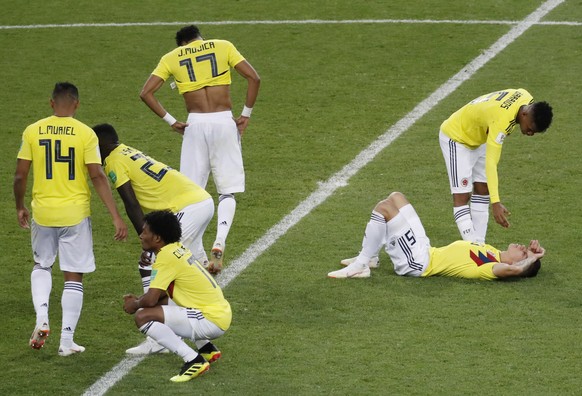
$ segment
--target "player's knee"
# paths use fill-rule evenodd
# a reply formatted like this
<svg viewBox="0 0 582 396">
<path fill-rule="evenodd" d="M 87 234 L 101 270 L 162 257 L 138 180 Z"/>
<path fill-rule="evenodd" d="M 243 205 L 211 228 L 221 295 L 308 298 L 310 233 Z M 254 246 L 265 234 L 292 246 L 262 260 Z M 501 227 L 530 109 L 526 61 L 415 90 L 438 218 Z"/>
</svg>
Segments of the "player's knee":
<svg viewBox="0 0 582 396">
<path fill-rule="evenodd" d="M 218 201 L 219 203 L 224 200 L 227 199 L 231 199 L 235 200 L 235 198 L 234 194 L 220 194 L 219 197 Z"/>
<path fill-rule="evenodd" d="M 52 266 L 50 267 L 44 267 L 39 264 L 40 263 L 35 263 L 32 270 L 42 270 L 46 271 L 50 273 L 52 272 Z"/>
</svg>

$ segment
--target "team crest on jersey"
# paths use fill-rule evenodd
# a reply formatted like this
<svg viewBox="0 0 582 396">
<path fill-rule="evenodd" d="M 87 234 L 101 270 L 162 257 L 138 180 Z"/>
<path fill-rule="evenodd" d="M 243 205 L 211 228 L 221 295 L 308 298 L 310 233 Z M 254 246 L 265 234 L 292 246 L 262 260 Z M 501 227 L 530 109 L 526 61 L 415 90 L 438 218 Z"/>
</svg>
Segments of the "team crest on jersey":
<svg viewBox="0 0 582 396">
<path fill-rule="evenodd" d="M 114 171 L 110 171 L 108 175 L 108 176 L 112 183 L 115 183 L 117 179 L 117 177 Z"/>
<path fill-rule="evenodd" d="M 497 135 L 497 136 L 495 140 L 498 144 L 503 144 L 504 141 L 507 135 L 501 132 Z"/>
<path fill-rule="evenodd" d="M 470 256 L 473 261 L 478 265 L 476 266 L 480 266 L 484 264 L 494 262 L 498 262 L 497 258 L 496 257 L 492 252 L 488 251 L 487 251 L 485 255 L 484 253 L 480 251 L 479 251 L 477 255 L 472 249 L 470 252 Z"/>
<path fill-rule="evenodd" d="M 467 187 L 469 183 L 468 179 L 467 178 L 463 178 L 461 181 L 461 183 L 460 183 L 462 187 Z"/>
</svg>

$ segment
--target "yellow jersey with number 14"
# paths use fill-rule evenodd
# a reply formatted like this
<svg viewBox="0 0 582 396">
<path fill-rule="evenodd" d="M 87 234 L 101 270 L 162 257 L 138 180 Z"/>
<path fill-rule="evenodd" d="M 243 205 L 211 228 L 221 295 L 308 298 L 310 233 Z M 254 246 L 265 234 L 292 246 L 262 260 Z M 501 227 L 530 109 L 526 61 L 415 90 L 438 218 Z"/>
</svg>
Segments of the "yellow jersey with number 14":
<svg viewBox="0 0 582 396">
<path fill-rule="evenodd" d="M 163 56 L 152 74 L 166 80 L 173 75 L 180 94 L 197 90 L 207 86 L 230 85 L 231 81 L 230 69 L 245 59 L 230 41 L 212 39 L 214 40 L 196 40 L 175 49 Z"/>
<path fill-rule="evenodd" d="M 98 140 L 93 130 L 81 122 L 71 117 L 50 116 L 28 126 L 23 133 L 21 146 L 17 158 L 32 161 L 33 176 L 32 203 L 33 220 L 41 226 L 54 227 L 63 227 L 79 224 L 82 220 L 90 215 L 90 189 L 88 183 L 88 172 L 85 164 L 101 164 L 101 159 L 98 147 Z"/>
</svg>

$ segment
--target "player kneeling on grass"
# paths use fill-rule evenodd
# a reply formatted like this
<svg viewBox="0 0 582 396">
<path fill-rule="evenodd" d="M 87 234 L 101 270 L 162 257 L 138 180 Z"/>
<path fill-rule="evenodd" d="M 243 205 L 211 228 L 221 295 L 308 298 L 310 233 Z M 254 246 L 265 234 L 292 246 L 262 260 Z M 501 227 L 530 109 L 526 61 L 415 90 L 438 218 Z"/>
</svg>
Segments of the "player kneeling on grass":
<svg viewBox="0 0 582 396">
<path fill-rule="evenodd" d="M 411 204 L 402 193 L 394 192 L 386 199 L 378 203 L 372 212 L 371 218 L 366 227 L 361 251 L 355 259 L 341 260 L 347 267 L 327 274 L 332 278 L 370 278 L 370 263 L 377 263 L 377 256 L 383 244 L 392 261 L 397 275 L 421 277 L 434 276 L 447 276 L 471 279 L 489 280 L 516 277 L 535 277 L 541 266 L 541 259 L 546 253 L 537 240 L 532 240 L 528 247 L 511 243 L 505 252 L 490 245 L 460 240 L 443 247 L 432 247 L 420 219 Z"/>
<path fill-rule="evenodd" d="M 180 356 L 185 362 L 179 374 L 170 379 L 175 382 L 185 382 L 200 375 L 209 369 L 209 364 L 221 357 L 221 352 L 209 341 L 221 336 L 230 326 L 232 315 L 230 306 L 215 280 L 180 242 L 181 234 L 180 224 L 177 218 L 170 210 L 150 212 L 144 216 L 144 224 L 140 238 L 143 250 L 155 253 L 156 259 L 153 265 L 150 286 L 147 292 L 140 297 L 133 295 L 124 295 L 124 311 L 130 314 L 135 313 L 135 323 L 142 333 L 152 338 L 164 347 Z M 192 340 L 196 344 L 197 352 L 179 337 Z M 168 305 L 168 296 L 172 302 Z"/>
</svg>

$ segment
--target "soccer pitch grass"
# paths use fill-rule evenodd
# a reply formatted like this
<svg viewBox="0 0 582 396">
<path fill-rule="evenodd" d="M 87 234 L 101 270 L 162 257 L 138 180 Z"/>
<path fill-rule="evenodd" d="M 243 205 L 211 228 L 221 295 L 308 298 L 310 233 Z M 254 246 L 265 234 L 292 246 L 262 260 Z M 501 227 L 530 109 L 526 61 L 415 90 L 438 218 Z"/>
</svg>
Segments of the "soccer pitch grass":
<svg viewBox="0 0 582 396">
<path fill-rule="evenodd" d="M 582 313 L 578 239 L 582 222 L 577 200 L 582 190 L 578 181 L 581 170 L 577 112 L 582 105 L 579 71 L 582 60 L 582 8 L 579 1 L 565 1 L 543 19 L 525 32 L 419 120 L 334 193 L 281 236 L 223 290 L 233 309 L 233 325 L 217 343 L 224 355 L 206 375 L 183 385 L 168 382 L 183 363 L 173 354 L 148 357 L 108 390 L 109 395 L 210 392 L 216 394 L 577 394 L 582 385 L 579 345 Z M 85 353 L 67 358 L 57 356 L 62 276 L 55 266 L 50 313 L 53 332 L 42 351 L 30 350 L 27 343 L 35 322 L 30 293 L 30 234 L 17 226 L 11 185 L 21 133 L 28 124 L 50 114 L 48 99 L 55 81 L 71 81 L 80 88 L 81 104 L 76 117 L 91 126 L 105 121 L 114 124 L 123 141 L 172 166 L 178 168 L 180 138 L 140 102 L 138 92 L 162 54 L 174 47 L 173 37 L 181 22 L 196 21 L 205 37 L 231 40 L 262 76 L 261 92 L 243 142 L 248 191 L 238 196 L 237 212 L 226 250 L 227 266 L 400 119 L 544 2 L 520 0 L 510 3 L 499 1 L 318 1 L 220 1 L 209 4 L 199 1 L 149 2 L 64 2 L 35 1 L 3 7 L 0 23 L 1 64 L 5 83 L 0 114 L 5 151 L 0 168 L 3 267 L 0 395 L 82 394 L 126 357 L 124 351 L 143 340 L 130 317 L 122 311 L 122 294 L 141 292 L 137 268 L 139 242 L 133 233 L 125 244 L 112 242 L 113 227 L 99 199 L 94 198 L 93 223 L 97 271 L 85 278 L 85 302 L 75 339 L 88 349 Z M 376 202 L 395 189 L 404 192 L 414 204 L 435 247 L 458 239 L 438 136 L 439 124 L 454 110 L 480 94 L 508 87 L 528 89 L 536 99 L 552 103 L 555 120 L 547 134 L 528 138 L 516 132 L 506 140 L 500 164 L 500 193 L 511 214 L 512 227 L 503 230 L 490 219 L 488 242 L 502 249 L 509 243 L 539 239 L 548 252 L 538 278 L 511 282 L 477 282 L 443 278 L 411 279 L 394 276 L 388 257 L 382 252 L 381 265 L 368 280 L 327 280 L 326 273 L 339 267 L 339 260 L 357 253 L 370 211 Z M 179 119 L 185 118 L 181 97 L 167 86 L 158 95 L 168 110 Z M 234 73 L 232 90 L 235 114 L 243 107 L 245 83 Z M 215 230 L 212 222 L 204 246 L 210 246 Z M 78 24 L 83 26 L 36 26 Z"/>
</svg>

